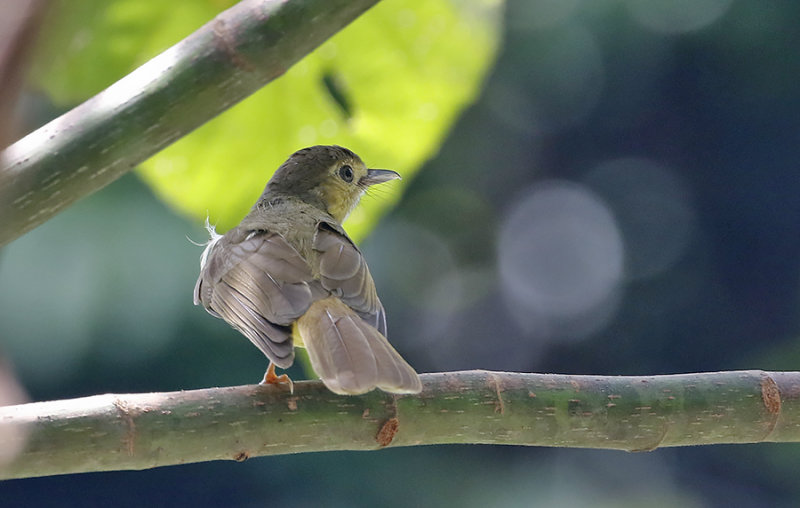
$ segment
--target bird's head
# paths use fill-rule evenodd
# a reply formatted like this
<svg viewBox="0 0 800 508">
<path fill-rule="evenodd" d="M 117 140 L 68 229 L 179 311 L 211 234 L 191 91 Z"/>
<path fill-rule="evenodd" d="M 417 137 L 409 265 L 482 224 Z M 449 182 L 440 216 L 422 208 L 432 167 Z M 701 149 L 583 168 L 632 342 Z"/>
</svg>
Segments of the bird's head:
<svg viewBox="0 0 800 508">
<path fill-rule="evenodd" d="M 358 203 L 362 195 L 369 186 L 401 178 L 399 174 L 391 170 L 367 168 L 358 155 L 343 147 L 318 145 L 299 150 L 293 154 L 276 171 L 265 189 L 265 195 L 280 195 L 297 197 L 326 211 L 338 221 L 342 222 Z"/>
</svg>

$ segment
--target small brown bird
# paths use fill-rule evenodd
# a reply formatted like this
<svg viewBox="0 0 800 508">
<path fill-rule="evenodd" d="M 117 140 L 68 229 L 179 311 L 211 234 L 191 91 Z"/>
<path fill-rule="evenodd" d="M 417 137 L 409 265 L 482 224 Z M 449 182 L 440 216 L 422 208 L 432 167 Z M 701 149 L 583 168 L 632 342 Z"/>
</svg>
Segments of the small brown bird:
<svg viewBox="0 0 800 508">
<path fill-rule="evenodd" d="M 331 392 L 342 394 L 361 394 L 376 388 L 393 393 L 419 393 L 422 387 L 419 376 L 386 340 L 386 317 L 364 257 L 340 225 L 369 186 L 401 177 L 394 171 L 368 168 L 353 151 L 337 146 L 313 146 L 296 152 L 278 168 L 255 205 L 238 226 L 220 236 L 209 226 L 211 238 L 201 257 L 201 269 L 194 293 L 194 303 L 203 305 L 210 314 L 223 319 L 253 342 L 271 361 L 262 383 L 288 382 L 288 376 L 275 376 L 275 367 L 288 368 L 294 361 L 294 346 L 306 346 L 314 370 Z"/>
</svg>

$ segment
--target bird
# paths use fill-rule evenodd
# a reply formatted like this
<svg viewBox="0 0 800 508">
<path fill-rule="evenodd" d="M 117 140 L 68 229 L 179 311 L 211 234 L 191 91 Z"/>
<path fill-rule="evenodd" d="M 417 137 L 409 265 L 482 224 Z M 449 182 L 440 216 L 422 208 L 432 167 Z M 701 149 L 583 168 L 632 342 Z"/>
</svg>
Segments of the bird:
<svg viewBox="0 0 800 508">
<path fill-rule="evenodd" d="M 225 321 L 245 336 L 268 357 L 270 362 L 261 384 L 292 383 L 287 375 L 276 376 L 275 368 L 287 369 L 294 362 L 294 347 L 305 347 L 313 370 L 329 390 L 340 395 L 359 395 L 377 388 L 389 393 L 404 394 L 420 393 L 422 386 L 419 375 L 388 342 L 386 314 L 363 254 L 343 229 L 342 223 L 369 187 L 401 178 L 397 172 L 385 169 L 369 169 L 357 154 L 346 148 L 334 145 L 316 145 L 296 151 L 275 172 L 259 198 L 239 225 L 220 235 L 207 223 L 210 238 L 201 256 L 200 271 L 194 290 L 194 304 L 203 306 L 208 313 Z"/>
</svg>

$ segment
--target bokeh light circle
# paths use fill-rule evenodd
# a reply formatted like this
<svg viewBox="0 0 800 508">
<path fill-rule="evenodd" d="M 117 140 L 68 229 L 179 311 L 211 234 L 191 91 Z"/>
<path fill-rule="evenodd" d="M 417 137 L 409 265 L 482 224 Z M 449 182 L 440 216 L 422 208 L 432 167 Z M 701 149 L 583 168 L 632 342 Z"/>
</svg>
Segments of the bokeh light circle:
<svg viewBox="0 0 800 508">
<path fill-rule="evenodd" d="M 628 0 L 628 6 L 633 16 L 639 24 L 645 28 L 655 32 L 674 34 L 695 31 L 706 27 L 714 22 L 727 12 L 733 0 Z"/>
<path fill-rule="evenodd" d="M 612 210 L 623 235 L 626 251 L 626 276 L 630 279 L 641 279 L 655 276 L 672 267 L 685 252 L 696 228 L 696 211 L 691 201 L 688 185 L 670 168 L 648 159 L 630 157 L 603 162 L 588 172 L 583 182 L 600 195 Z"/>
<path fill-rule="evenodd" d="M 615 307 L 608 303 L 616 300 L 617 291 L 623 276 L 624 252 L 621 234 L 609 208 L 586 187 L 566 181 L 548 181 L 534 187 L 513 205 L 501 229 L 498 257 L 499 270 L 502 287 L 513 308 L 527 310 L 545 323 L 578 321 L 601 307 L 612 313 Z M 592 327 L 578 327 L 588 334 Z M 559 333 L 548 325 L 548 333 Z M 574 322 L 568 328 L 576 329 Z"/>
</svg>

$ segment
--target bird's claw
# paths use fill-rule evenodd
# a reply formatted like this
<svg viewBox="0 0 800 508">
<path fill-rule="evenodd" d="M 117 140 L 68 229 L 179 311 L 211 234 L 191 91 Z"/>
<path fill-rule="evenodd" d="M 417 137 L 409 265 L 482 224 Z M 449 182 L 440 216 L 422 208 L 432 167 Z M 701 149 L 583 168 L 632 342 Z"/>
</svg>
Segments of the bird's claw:
<svg viewBox="0 0 800 508">
<path fill-rule="evenodd" d="M 290 394 L 293 394 L 293 382 L 286 373 L 279 376 L 275 374 L 275 366 L 271 362 L 262 380 L 259 384 L 262 385 L 283 385 L 288 384 L 290 392 Z"/>
</svg>

